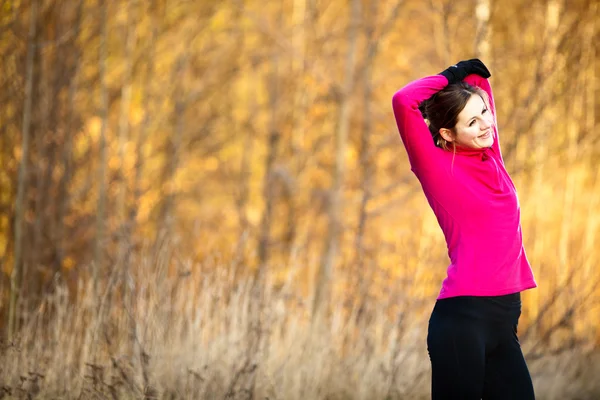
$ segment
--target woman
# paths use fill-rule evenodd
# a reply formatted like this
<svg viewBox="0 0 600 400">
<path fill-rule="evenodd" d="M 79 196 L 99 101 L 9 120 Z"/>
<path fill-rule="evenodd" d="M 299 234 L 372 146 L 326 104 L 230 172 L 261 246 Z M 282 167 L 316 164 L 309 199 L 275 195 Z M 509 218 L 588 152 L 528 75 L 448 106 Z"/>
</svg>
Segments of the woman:
<svg viewBox="0 0 600 400">
<path fill-rule="evenodd" d="M 460 62 L 437 75 L 423 78 L 410 83 L 393 96 L 393 108 L 398 128 L 414 172 L 445 236 L 450 263 L 429 322 L 427 345 L 432 367 L 432 399 L 496 399 L 509 400 L 534 399 L 533 385 L 517 336 L 517 325 L 521 310 L 520 292 L 537 286 L 524 250 L 520 222 L 520 209 L 515 187 L 506 170 L 501 154 L 496 122 L 496 111 L 489 81 L 490 73 L 479 59 Z"/>
</svg>

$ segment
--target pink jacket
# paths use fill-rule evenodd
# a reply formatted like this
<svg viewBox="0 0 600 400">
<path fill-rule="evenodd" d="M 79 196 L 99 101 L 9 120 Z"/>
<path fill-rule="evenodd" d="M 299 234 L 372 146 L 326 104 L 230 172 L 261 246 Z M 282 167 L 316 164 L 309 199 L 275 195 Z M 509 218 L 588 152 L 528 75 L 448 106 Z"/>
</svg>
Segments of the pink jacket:
<svg viewBox="0 0 600 400">
<path fill-rule="evenodd" d="M 500 150 L 497 123 L 494 127 L 494 142 L 491 148 L 479 149 L 456 148 L 456 152 L 443 150 L 435 146 L 431 135 L 418 108 L 420 103 L 445 87 L 449 83 L 444 76 L 434 75 L 411 82 L 393 95 L 393 109 L 400 134 L 408 155 L 412 170 L 420 182 L 427 199 L 445 236 L 450 262 L 438 299 L 465 295 L 480 296 L 494 296 L 519 292 L 537 286 L 523 246 L 520 218 L 520 209 L 516 189 L 505 167 Z M 469 75 L 464 81 L 487 91 L 490 109 L 496 120 L 496 112 L 491 88 L 488 80 L 477 75 Z"/>
</svg>

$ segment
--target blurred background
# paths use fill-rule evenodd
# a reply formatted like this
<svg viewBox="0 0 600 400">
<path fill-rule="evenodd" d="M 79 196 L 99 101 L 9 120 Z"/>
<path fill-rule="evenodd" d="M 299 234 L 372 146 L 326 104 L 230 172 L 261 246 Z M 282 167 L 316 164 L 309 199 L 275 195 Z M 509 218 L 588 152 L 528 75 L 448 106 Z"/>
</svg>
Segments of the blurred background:
<svg viewBox="0 0 600 400">
<path fill-rule="evenodd" d="M 222 0 L 0 0 L 0 397 L 16 398 L 363 399 L 429 399 L 430 373 L 425 341 L 427 322 L 449 262 L 443 236 L 410 167 L 392 115 L 391 96 L 409 81 L 439 72 L 462 59 L 480 57 L 491 70 L 504 160 L 519 192 L 525 244 L 539 287 L 524 293 L 519 333 L 539 399 L 600 399 L 600 200 L 599 1 L 595 0 L 331 0 Z"/>
</svg>

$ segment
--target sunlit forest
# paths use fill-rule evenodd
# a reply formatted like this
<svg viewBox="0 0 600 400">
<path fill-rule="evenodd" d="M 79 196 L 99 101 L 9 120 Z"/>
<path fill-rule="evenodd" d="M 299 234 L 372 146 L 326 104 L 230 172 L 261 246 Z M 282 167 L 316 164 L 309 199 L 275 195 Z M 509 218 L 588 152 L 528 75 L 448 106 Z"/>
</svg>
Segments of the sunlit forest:
<svg viewBox="0 0 600 400">
<path fill-rule="evenodd" d="M 358 400 L 427 399 L 430 395 L 430 366 L 426 348 L 427 323 L 449 263 L 444 237 L 411 169 L 396 127 L 391 105 L 392 94 L 412 80 L 437 73 L 460 60 L 478 57 L 490 68 L 504 159 L 519 193 L 525 247 L 539 287 L 524 292 L 519 335 L 539 399 L 600 399 L 600 62 L 600 0 L 276 0 L 0 0 L 0 399 L 209 399 Z"/>
</svg>

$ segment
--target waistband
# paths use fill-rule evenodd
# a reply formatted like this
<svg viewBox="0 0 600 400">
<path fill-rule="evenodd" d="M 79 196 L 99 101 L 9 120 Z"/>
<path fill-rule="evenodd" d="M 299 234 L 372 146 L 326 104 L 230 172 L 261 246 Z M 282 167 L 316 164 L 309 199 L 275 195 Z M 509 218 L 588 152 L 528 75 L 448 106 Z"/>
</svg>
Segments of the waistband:
<svg viewBox="0 0 600 400">
<path fill-rule="evenodd" d="M 452 315 L 498 322 L 508 322 L 512 324 L 517 323 L 521 313 L 521 297 L 519 292 L 510 294 L 498 296 L 459 296 L 446 298 L 437 300 L 434 308 L 434 312 Z"/>
</svg>

